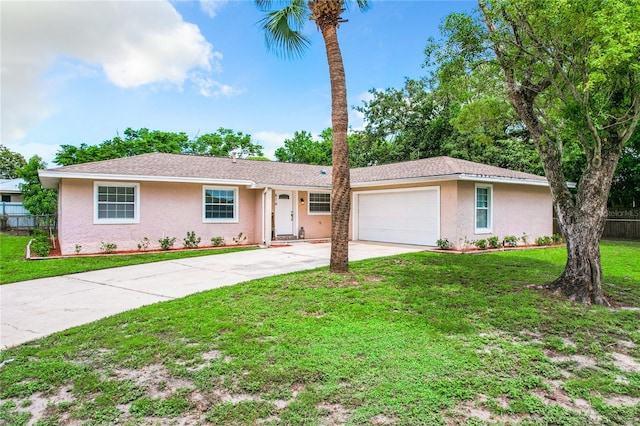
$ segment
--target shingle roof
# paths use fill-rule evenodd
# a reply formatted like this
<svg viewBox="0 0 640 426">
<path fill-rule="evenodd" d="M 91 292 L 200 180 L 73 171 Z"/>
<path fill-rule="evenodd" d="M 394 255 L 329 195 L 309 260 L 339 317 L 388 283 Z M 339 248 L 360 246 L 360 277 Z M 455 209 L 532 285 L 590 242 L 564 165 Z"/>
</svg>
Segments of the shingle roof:
<svg viewBox="0 0 640 426">
<path fill-rule="evenodd" d="M 320 187 L 331 188 L 331 167 L 289 163 L 238 159 L 234 163 L 231 158 L 159 153 L 150 153 L 135 156 L 68 166 L 45 170 L 51 172 L 65 174 L 115 175 L 137 177 L 177 178 L 211 180 L 250 181 L 258 185 Z"/>
<path fill-rule="evenodd" d="M 17 178 L 15 179 L 4 179 L 0 180 L 0 192 L 7 193 L 21 193 L 22 191 L 20 185 L 27 183 L 21 178 Z"/>
<path fill-rule="evenodd" d="M 353 183 L 364 183 L 404 179 L 427 178 L 461 175 L 481 177 L 500 178 L 546 182 L 545 177 L 484 164 L 443 156 L 417 160 L 352 169 L 351 178 Z"/>
<path fill-rule="evenodd" d="M 161 180 L 217 180 L 240 181 L 258 186 L 280 186 L 330 188 L 332 167 L 289 163 L 238 159 L 234 161 L 228 158 L 158 153 L 151 153 L 136 156 L 61 167 L 41 171 L 41 180 L 51 179 L 56 180 L 63 177 L 115 176 L 124 177 L 131 176 L 132 179 Z M 358 186 L 370 183 L 381 183 L 406 179 L 435 178 L 453 178 L 465 176 L 539 182 L 545 185 L 546 179 L 540 176 L 453 158 L 447 157 L 435 157 L 425 159 L 352 169 L 351 174 L 352 184 Z"/>
</svg>

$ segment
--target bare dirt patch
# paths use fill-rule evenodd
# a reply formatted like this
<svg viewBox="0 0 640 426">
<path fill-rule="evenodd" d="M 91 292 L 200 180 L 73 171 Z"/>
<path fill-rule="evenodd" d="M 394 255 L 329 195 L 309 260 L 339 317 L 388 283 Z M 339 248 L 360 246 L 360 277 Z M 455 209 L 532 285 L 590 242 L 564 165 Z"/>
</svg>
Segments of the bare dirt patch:
<svg viewBox="0 0 640 426">
<path fill-rule="evenodd" d="M 373 417 L 370 420 L 373 425 L 391 425 L 396 423 L 398 421 L 395 418 L 380 414 Z"/>
<path fill-rule="evenodd" d="M 632 397 L 624 395 L 617 395 L 609 397 L 602 399 L 607 405 L 619 407 L 632 406 L 636 405 L 640 403 L 640 397 Z"/>
<path fill-rule="evenodd" d="M 317 406 L 318 411 L 320 412 L 321 418 L 319 423 L 320 425 L 329 426 L 341 425 L 346 424 L 349 418 L 349 413 L 347 409 L 340 404 L 332 404 L 325 402 L 323 402 Z"/>
<path fill-rule="evenodd" d="M 612 358 L 613 364 L 622 371 L 630 373 L 640 373 L 640 363 L 636 361 L 633 357 L 617 352 L 612 352 Z"/>
<path fill-rule="evenodd" d="M 118 380 L 130 380 L 137 385 L 147 388 L 148 396 L 152 398 L 165 398 L 173 394 L 175 390 L 183 388 L 193 388 L 194 385 L 192 381 L 176 377 L 171 374 L 164 365 L 155 364 L 143 367 L 137 370 L 121 369 L 112 370 Z"/>
</svg>

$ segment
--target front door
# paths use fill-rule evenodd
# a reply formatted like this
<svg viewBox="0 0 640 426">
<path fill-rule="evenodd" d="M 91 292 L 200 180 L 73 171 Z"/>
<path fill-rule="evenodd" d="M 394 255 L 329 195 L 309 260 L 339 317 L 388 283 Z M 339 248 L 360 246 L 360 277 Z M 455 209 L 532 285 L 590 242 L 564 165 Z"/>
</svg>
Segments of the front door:
<svg viewBox="0 0 640 426">
<path fill-rule="evenodd" d="M 276 191 L 275 196 L 276 197 L 275 204 L 275 230 L 276 236 L 281 235 L 293 235 L 293 221 L 294 217 L 293 204 L 293 191 Z"/>
</svg>

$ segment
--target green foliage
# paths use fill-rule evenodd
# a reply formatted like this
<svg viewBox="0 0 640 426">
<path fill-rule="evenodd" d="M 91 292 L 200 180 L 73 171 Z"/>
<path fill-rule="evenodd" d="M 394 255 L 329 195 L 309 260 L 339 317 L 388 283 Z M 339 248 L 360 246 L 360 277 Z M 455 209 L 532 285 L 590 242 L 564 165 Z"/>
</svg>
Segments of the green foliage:
<svg viewBox="0 0 640 426">
<path fill-rule="evenodd" d="M 124 132 L 124 138 L 117 136 L 98 145 L 88 145 L 83 143 L 78 146 L 68 145 L 61 145 L 53 161 L 61 165 L 68 165 L 133 156 L 153 152 L 215 156 L 229 156 L 231 152 L 235 152 L 239 157 L 263 156 L 262 147 L 251 142 L 251 136 L 230 129 L 220 128 L 214 133 L 204 134 L 191 141 L 185 133 L 164 132 L 142 128 L 138 130 L 127 128 Z"/>
<path fill-rule="evenodd" d="M 150 239 L 149 241 L 148 237 L 143 237 L 141 241 L 137 244 L 138 250 L 142 251 L 146 251 L 150 245 Z"/>
<path fill-rule="evenodd" d="M 201 237 L 196 237 L 194 230 L 189 232 L 187 232 L 187 236 L 183 239 L 183 243 L 185 248 L 198 248 L 199 245 L 201 241 Z"/>
<path fill-rule="evenodd" d="M 74 249 L 74 251 L 76 255 L 80 254 L 81 250 L 82 250 L 82 246 L 79 244 L 75 244 Z"/>
<path fill-rule="evenodd" d="M 635 130 L 634 135 L 629 142 L 624 148 L 613 179 L 609 200 L 609 204 L 613 207 L 630 208 L 634 206 L 640 206 L 640 127 Z"/>
<path fill-rule="evenodd" d="M 503 240 L 503 244 L 508 247 L 515 247 L 519 244 L 518 243 L 519 238 L 515 236 L 511 235 L 506 235 Z"/>
<path fill-rule="evenodd" d="M 212 246 L 216 247 L 223 246 L 226 244 L 224 237 L 221 236 L 211 237 L 211 242 Z"/>
<path fill-rule="evenodd" d="M 559 234 L 553 234 L 551 237 L 552 243 L 555 244 L 560 244 L 564 242 L 563 237 Z"/>
<path fill-rule="evenodd" d="M 139 416 L 166 417 L 175 417 L 179 416 L 190 408 L 190 404 L 187 399 L 183 397 L 174 396 L 167 399 L 162 399 L 142 398 L 135 401 L 131 404 L 130 413 Z"/>
<path fill-rule="evenodd" d="M 163 249 L 161 250 L 170 250 L 173 246 L 176 240 L 176 238 L 174 237 L 170 237 L 166 236 L 163 238 L 158 240 L 161 248 Z"/>
<path fill-rule="evenodd" d="M 480 239 L 476 241 L 475 240 L 474 244 L 477 248 L 483 250 L 487 248 L 488 243 L 487 239 Z"/>
<path fill-rule="evenodd" d="M 40 229 L 34 229 L 31 233 L 33 240 L 31 243 L 30 247 L 32 254 L 35 253 L 39 257 L 47 257 L 50 252 L 52 247 L 50 239 L 48 234 L 44 231 Z"/>
<path fill-rule="evenodd" d="M 539 246 L 551 245 L 553 241 L 551 236 L 540 236 L 535 239 L 535 244 Z"/>
<path fill-rule="evenodd" d="M 492 236 L 487 239 L 487 243 L 489 247 L 495 249 L 500 247 L 500 241 L 498 236 Z"/>
<path fill-rule="evenodd" d="M 188 143 L 185 153 L 211 156 L 224 157 L 229 156 L 231 152 L 235 152 L 239 158 L 261 157 L 263 155 L 262 146 L 251 143 L 251 136 L 225 128 L 219 128 L 216 132 L 203 135 Z"/>
<path fill-rule="evenodd" d="M 459 92 L 459 86 L 455 85 L 459 100 L 450 94 L 446 85 L 438 86 L 436 80 L 407 80 L 403 89 L 372 90 L 373 99 L 355 109 L 364 114 L 366 125 L 364 130 L 355 134 L 350 143 L 351 161 L 354 166 L 363 166 L 418 159 L 444 155 L 536 174 L 542 174 L 540 159 L 520 121 L 512 110 L 508 98 L 503 89 L 497 90 L 497 77 L 492 77 L 494 84 L 485 90 L 493 90 L 491 97 L 486 99 L 484 103 L 468 103 L 469 92 Z M 486 82 L 482 77 L 475 80 Z"/>
<path fill-rule="evenodd" d="M 26 161 L 22 155 L 18 153 L 12 151 L 8 148 L 0 144 L 0 177 L 3 179 L 13 179 L 18 177 L 17 171 L 26 165 Z"/>
<path fill-rule="evenodd" d="M 333 134 L 331 128 L 326 128 L 320 135 L 321 141 L 315 141 L 310 133 L 306 131 L 295 131 L 293 139 L 285 139 L 284 146 L 276 149 L 275 156 L 278 161 L 284 162 L 319 165 L 332 165 L 332 152 Z"/>
<path fill-rule="evenodd" d="M 576 3 L 550 0 L 500 1 L 480 1 L 480 13 L 471 15 L 455 13 L 447 17 L 442 26 L 443 41 L 431 41 L 426 50 L 428 66 L 435 70 L 430 79 L 437 92 L 445 94 L 462 105 L 460 114 L 451 121 L 461 133 L 471 135 L 480 143 L 515 131 L 523 141 L 532 140 L 538 153 L 548 153 L 547 170 L 554 168 L 553 176 L 560 176 L 560 169 L 567 181 L 590 183 L 593 179 L 581 180 L 585 173 L 595 176 L 601 173 L 600 161 L 615 161 L 619 147 L 627 143 L 614 176 L 609 205 L 622 206 L 640 198 L 638 192 L 638 133 L 637 122 L 640 112 L 635 106 L 640 102 L 640 70 L 637 59 L 640 55 L 640 1 L 617 0 L 609 2 L 591 1 Z M 509 87 L 528 90 L 512 90 L 513 94 L 528 92 L 529 109 L 521 108 L 517 116 L 510 109 Z M 537 117 L 539 127 L 530 119 L 525 129 L 521 116 Z M 565 181 L 555 183 L 558 192 L 566 189 Z M 575 192 L 590 191 L 579 186 Z M 587 200 L 593 197 L 584 195 L 577 198 Z M 535 134 L 527 135 L 534 128 Z"/>
<path fill-rule="evenodd" d="M 105 242 L 101 241 L 100 250 L 105 253 L 108 254 L 115 252 L 117 249 L 117 244 L 115 243 Z"/>
<path fill-rule="evenodd" d="M 47 168 L 45 164 L 40 157 L 36 155 L 29 159 L 27 164 L 16 172 L 17 176 L 25 180 L 25 184 L 21 185 L 23 200 L 23 205 L 31 214 L 38 215 L 54 215 L 57 210 L 57 191 L 43 188 L 39 180 L 38 174 L 38 170 Z"/>
<path fill-rule="evenodd" d="M 446 239 L 439 239 L 436 241 L 436 245 L 441 249 L 443 250 L 447 250 L 451 249 L 452 246 L 449 240 L 445 238 Z"/>
</svg>

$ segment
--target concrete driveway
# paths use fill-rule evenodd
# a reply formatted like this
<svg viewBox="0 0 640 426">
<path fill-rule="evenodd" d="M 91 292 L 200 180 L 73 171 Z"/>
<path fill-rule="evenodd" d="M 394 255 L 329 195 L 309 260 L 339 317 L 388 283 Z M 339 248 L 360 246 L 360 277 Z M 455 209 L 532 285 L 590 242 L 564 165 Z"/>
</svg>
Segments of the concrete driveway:
<svg viewBox="0 0 640 426">
<path fill-rule="evenodd" d="M 194 293 L 264 277 L 327 266 L 330 258 L 330 243 L 315 243 L 299 242 L 288 246 L 225 254 L 166 261 L 14 283 L 0 286 L 0 348 L 7 348 L 76 326 L 88 323 L 111 315 L 154 303 L 180 298 Z M 425 250 L 419 247 L 360 242 L 351 242 L 349 246 L 351 261 Z"/>
</svg>

